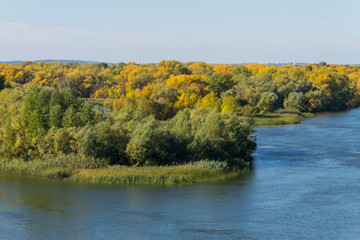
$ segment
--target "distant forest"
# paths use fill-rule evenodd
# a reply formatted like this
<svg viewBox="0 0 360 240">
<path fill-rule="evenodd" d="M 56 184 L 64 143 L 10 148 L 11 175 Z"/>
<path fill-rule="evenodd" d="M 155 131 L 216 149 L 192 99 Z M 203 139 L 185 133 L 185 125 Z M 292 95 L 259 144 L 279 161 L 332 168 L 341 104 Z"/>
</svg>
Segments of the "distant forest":
<svg viewBox="0 0 360 240">
<path fill-rule="evenodd" d="M 46 63 L 23 62 L 19 65 L 0 64 L 0 115 L 1 154 L 8 158 L 20 158 L 26 161 L 34 159 L 49 159 L 56 156 L 71 155 L 83 160 L 110 164 L 139 165 L 170 165 L 206 159 L 224 161 L 234 165 L 240 165 L 251 162 L 251 155 L 256 147 L 255 139 L 251 135 L 253 131 L 253 115 L 281 111 L 312 112 L 341 110 L 359 105 L 360 67 L 353 65 L 331 65 L 324 62 L 299 66 L 285 65 L 281 66 L 257 64 L 234 65 L 226 64 L 210 64 L 202 62 L 192 62 L 184 64 L 177 61 L 163 61 L 157 64 L 137 64 L 132 62 L 109 65 L 105 63 L 90 63 L 86 64 L 70 63 L 63 64 L 59 62 Z"/>
</svg>

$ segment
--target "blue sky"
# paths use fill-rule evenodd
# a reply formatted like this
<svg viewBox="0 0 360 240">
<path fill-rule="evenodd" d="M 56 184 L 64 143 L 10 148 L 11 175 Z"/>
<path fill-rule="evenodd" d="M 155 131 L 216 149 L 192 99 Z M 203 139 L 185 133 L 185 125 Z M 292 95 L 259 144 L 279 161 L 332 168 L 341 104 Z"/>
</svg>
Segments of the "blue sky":
<svg viewBox="0 0 360 240">
<path fill-rule="evenodd" d="M 64 0 L 60 1 L 42 0 L 18 0 L 6 1 L 0 0 L 0 60 L 74 59 L 79 60 L 92 60 L 110 62 L 158 62 L 164 59 L 174 59 L 185 62 L 190 61 L 203 61 L 212 63 L 279 62 L 316 62 L 323 61 L 342 64 L 360 63 L 360 1 L 354 0 L 331 1 L 311 0 L 294 1 L 288 0 L 184 0 L 180 1 L 162 0 L 106 0 L 98 1 Z"/>
</svg>

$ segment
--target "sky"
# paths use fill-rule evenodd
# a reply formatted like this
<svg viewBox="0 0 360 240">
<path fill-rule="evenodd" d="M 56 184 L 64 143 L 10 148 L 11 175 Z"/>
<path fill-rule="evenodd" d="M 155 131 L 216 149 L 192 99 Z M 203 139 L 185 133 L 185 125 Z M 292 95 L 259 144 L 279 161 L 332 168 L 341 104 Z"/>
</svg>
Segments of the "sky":
<svg viewBox="0 0 360 240">
<path fill-rule="evenodd" d="M 0 61 L 23 60 L 62 59 L 100 61 L 114 63 L 122 62 L 155 63 L 162 60 L 195 61 L 202 61 L 210 63 L 248 63 L 252 62 L 263 63 L 318 62 L 323 61 L 336 64 L 360 64 L 360 1 L 356 0 L 233 0 L 126 0 L 64 0 L 60 1 L 46 0 L 0 0 Z"/>
</svg>

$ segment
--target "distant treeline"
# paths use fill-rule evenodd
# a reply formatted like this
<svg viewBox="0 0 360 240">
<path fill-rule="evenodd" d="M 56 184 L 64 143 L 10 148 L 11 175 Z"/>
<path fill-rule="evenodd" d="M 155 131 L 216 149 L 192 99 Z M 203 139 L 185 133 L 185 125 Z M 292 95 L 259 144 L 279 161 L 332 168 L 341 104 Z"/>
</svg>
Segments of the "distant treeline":
<svg viewBox="0 0 360 240">
<path fill-rule="evenodd" d="M 140 165 L 167 165 L 207 159 L 225 161 L 234 164 L 243 164 L 251 161 L 251 155 L 255 148 L 255 140 L 250 136 L 253 128 L 252 115 L 262 113 L 272 112 L 282 109 L 304 112 L 315 112 L 331 110 L 340 110 L 359 105 L 360 66 L 329 65 L 324 62 L 302 66 L 281 66 L 254 64 L 239 65 L 211 64 L 200 62 L 182 64 L 177 61 L 163 61 L 157 64 L 120 63 L 115 65 L 89 63 L 85 65 L 74 63 L 40 63 L 24 62 L 20 65 L 0 64 L 0 100 L 1 151 L 4 156 L 22 158 L 26 160 L 62 155 L 76 155 L 83 158 L 115 164 Z M 97 106 L 92 103 L 95 99 L 100 99 L 107 104 L 106 108 Z M 90 102 L 84 102 L 85 98 L 92 98 Z"/>
<path fill-rule="evenodd" d="M 324 62 L 302 66 L 296 66 L 286 65 L 282 66 L 255 64 L 237 65 L 218 64 L 214 65 L 201 62 L 183 64 L 177 61 L 163 61 L 157 64 L 150 64 L 120 63 L 116 65 L 99 64 L 91 63 L 83 65 L 76 63 L 40 63 L 24 62 L 20 65 L 14 65 L 0 64 L 0 75 L 5 76 L 5 84 L 9 86 L 11 82 L 22 84 L 31 82 L 36 83 L 40 86 L 56 86 L 59 90 L 68 89 L 75 97 L 86 98 L 107 98 L 114 99 L 114 109 L 120 109 L 127 105 L 137 109 L 142 108 L 147 115 L 155 115 L 157 119 L 165 120 L 175 116 L 177 112 L 185 108 L 211 108 L 219 112 L 224 112 L 231 110 L 242 115 L 252 113 L 274 111 L 280 108 L 294 109 L 306 112 L 315 112 L 327 110 L 337 110 L 358 105 L 359 99 L 358 87 L 360 80 L 360 67 L 355 65 L 348 66 L 340 65 L 329 65 Z"/>
</svg>

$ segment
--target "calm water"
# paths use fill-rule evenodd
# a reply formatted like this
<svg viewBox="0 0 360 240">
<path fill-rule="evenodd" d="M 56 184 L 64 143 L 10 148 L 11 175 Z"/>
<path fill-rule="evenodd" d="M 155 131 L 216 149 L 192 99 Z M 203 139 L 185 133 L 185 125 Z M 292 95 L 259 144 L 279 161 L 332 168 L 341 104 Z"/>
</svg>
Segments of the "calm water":
<svg viewBox="0 0 360 240">
<path fill-rule="evenodd" d="M 63 183 L 47 180 L 0 176 L 0 239 L 360 239 L 360 108 L 346 112 L 331 114 L 323 114 L 297 125 L 257 129 L 258 149 L 255 155 L 255 170 L 250 174 L 242 178 L 225 184 L 178 187 L 145 187 L 99 186 Z"/>
</svg>

